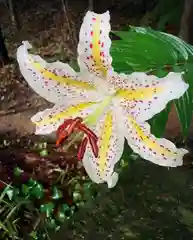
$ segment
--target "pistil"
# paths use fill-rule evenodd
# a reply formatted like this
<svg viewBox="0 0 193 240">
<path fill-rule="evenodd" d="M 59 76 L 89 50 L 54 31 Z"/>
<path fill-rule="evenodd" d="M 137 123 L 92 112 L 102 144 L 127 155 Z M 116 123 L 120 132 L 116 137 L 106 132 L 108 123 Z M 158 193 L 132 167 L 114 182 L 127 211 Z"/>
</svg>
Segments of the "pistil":
<svg viewBox="0 0 193 240">
<path fill-rule="evenodd" d="M 79 146 L 78 153 L 77 158 L 78 156 L 78 160 L 82 160 L 84 156 L 88 142 L 90 144 L 92 151 L 95 157 L 99 156 L 98 155 L 98 148 L 97 144 L 98 138 L 94 132 L 88 128 L 86 126 L 83 122 L 83 119 L 79 117 L 78 117 L 74 119 L 69 119 L 65 120 L 63 124 L 59 126 L 59 127 L 56 134 L 57 136 L 56 146 L 58 146 L 76 131 L 80 131 L 82 133 L 78 133 L 70 143 L 71 144 L 73 144 L 77 139 L 77 135 L 79 140 L 79 136 L 80 138 L 83 132 L 84 137 L 82 141 Z"/>
</svg>

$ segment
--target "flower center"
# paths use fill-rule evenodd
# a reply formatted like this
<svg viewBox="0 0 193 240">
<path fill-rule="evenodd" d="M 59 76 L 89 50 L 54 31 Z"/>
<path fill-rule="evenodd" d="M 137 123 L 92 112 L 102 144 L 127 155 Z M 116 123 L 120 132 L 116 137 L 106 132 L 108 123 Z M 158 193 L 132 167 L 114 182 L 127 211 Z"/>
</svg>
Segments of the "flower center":
<svg viewBox="0 0 193 240">
<path fill-rule="evenodd" d="M 115 87 L 110 83 L 108 81 L 104 76 L 104 78 L 98 77 L 94 75 L 91 76 L 92 80 L 92 81 L 97 90 L 98 93 L 103 96 L 107 96 L 114 95 L 116 91 Z"/>
<path fill-rule="evenodd" d="M 95 157 L 98 157 L 98 153 L 99 149 L 97 144 L 98 138 L 96 135 L 88 126 L 92 126 L 96 124 L 101 115 L 103 114 L 105 110 L 110 104 L 114 95 L 110 95 L 112 96 L 106 96 L 104 100 L 102 102 L 93 113 L 83 120 L 82 118 L 78 117 L 74 119 L 66 119 L 62 125 L 60 125 L 58 129 L 56 134 L 57 136 L 56 146 L 60 145 L 65 140 L 71 136 L 75 131 L 77 135 L 75 135 L 67 146 L 66 151 L 68 147 L 76 141 L 81 139 L 83 137 L 78 149 L 78 155 L 77 153 L 78 160 L 82 160 L 84 156 L 86 149 L 87 145 L 90 144 L 91 148 L 92 151 Z"/>
<path fill-rule="evenodd" d="M 110 104 L 111 103 L 114 96 L 115 95 L 109 95 L 111 96 L 106 96 L 102 102 L 96 109 L 94 112 L 84 119 L 84 123 L 88 126 L 91 126 L 96 125 L 97 122 L 100 117 L 104 112 L 106 109 Z"/>
<path fill-rule="evenodd" d="M 98 157 L 98 144 L 97 146 L 98 137 L 94 134 L 96 133 L 92 132 L 89 128 L 87 128 L 83 122 L 83 119 L 79 117 L 74 118 L 76 119 L 69 119 L 65 120 L 63 124 L 59 126 L 59 127 L 56 134 L 57 134 L 57 137 L 56 146 L 60 145 L 61 141 L 62 142 L 70 136 L 76 131 L 80 131 L 70 143 L 73 143 L 81 137 L 82 137 L 82 132 L 84 136 L 82 141 L 79 146 L 77 157 L 78 157 L 78 160 L 82 160 L 84 156 L 88 143 L 90 144 L 91 148 L 92 151 L 95 157 Z"/>
</svg>

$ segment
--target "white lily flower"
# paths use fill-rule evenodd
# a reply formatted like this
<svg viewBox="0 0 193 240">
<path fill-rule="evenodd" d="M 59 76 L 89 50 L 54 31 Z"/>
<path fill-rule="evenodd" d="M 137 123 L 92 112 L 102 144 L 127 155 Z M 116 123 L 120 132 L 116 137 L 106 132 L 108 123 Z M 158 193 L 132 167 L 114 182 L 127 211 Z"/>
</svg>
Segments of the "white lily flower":
<svg viewBox="0 0 193 240">
<path fill-rule="evenodd" d="M 118 174 L 114 172 L 115 165 L 120 159 L 123 152 L 125 138 L 131 148 L 143 158 L 161 166 L 174 167 L 183 165 L 183 157 L 188 151 L 184 149 L 177 149 L 174 144 L 163 138 L 159 139 L 150 134 L 150 126 L 146 121 L 164 109 L 167 103 L 172 100 L 180 98 L 189 87 L 182 79 L 182 73 L 170 73 L 165 77 L 161 79 L 141 72 L 135 72 L 129 75 L 119 74 L 114 71 L 111 64 L 112 60 L 110 53 L 111 41 L 109 37 L 110 27 L 110 16 L 108 11 L 103 14 L 99 14 L 89 11 L 84 18 L 80 32 L 78 48 L 78 61 L 80 68 L 80 72 L 76 73 L 69 65 L 58 61 L 52 63 L 48 63 L 38 56 L 27 52 L 32 47 L 28 42 L 24 42 L 17 50 L 17 58 L 21 72 L 28 83 L 34 91 L 47 100 L 55 104 L 53 108 L 45 110 L 36 114 L 31 119 L 36 126 L 36 134 L 48 134 L 56 131 L 65 119 L 80 117 L 83 119 L 85 125 L 91 129 L 98 137 L 98 146 L 99 148 L 98 157 L 94 156 L 91 147 L 87 145 L 83 160 L 83 164 L 91 180 L 97 183 L 107 182 L 109 188 L 114 187 L 118 179 Z"/>
</svg>

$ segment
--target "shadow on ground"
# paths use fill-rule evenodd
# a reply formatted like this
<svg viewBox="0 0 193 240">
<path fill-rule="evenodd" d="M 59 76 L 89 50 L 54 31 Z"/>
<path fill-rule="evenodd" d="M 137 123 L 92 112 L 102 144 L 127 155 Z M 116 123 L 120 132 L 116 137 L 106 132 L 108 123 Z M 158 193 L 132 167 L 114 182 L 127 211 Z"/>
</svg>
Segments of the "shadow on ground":
<svg viewBox="0 0 193 240">
<path fill-rule="evenodd" d="M 110 239 L 134 239 L 151 240 L 159 239 L 170 240 L 193 239 L 193 169 L 184 167 L 173 169 L 168 169 L 154 165 L 145 161 L 140 160 L 133 163 L 122 175 L 119 182 L 115 188 L 101 195 L 94 204 L 91 209 L 83 210 L 76 215 L 76 218 L 67 225 L 63 227 L 59 235 L 54 237 L 53 239 L 80 239 Z"/>
</svg>

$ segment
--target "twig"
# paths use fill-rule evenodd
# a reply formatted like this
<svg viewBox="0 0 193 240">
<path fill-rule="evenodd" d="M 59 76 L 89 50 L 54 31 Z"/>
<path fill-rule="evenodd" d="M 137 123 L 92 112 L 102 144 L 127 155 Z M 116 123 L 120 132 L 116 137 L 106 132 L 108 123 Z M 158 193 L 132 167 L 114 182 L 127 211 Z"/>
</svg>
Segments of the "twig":
<svg viewBox="0 0 193 240">
<path fill-rule="evenodd" d="M 71 21 L 68 15 L 67 8 L 67 0 L 61 0 L 64 14 L 65 19 L 68 26 L 69 34 L 72 40 L 73 46 L 77 46 L 78 40 L 77 42 L 76 34 L 73 29 Z"/>
<path fill-rule="evenodd" d="M 94 7 L 94 0 L 88 0 L 88 10 L 93 11 Z"/>
<path fill-rule="evenodd" d="M 7 3 L 10 15 L 12 22 L 16 27 L 17 30 L 19 31 L 21 27 L 20 24 L 17 13 L 15 6 L 15 3 L 14 5 L 13 0 L 7 0 Z"/>
</svg>

